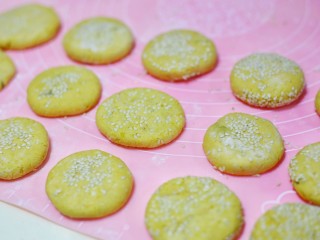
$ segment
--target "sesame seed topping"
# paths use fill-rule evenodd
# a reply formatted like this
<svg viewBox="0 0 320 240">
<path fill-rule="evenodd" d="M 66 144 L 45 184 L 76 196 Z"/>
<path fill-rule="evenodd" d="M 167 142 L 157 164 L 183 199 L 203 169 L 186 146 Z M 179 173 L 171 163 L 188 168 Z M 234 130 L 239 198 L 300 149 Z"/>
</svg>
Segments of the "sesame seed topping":
<svg viewBox="0 0 320 240">
<path fill-rule="evenodd" d="M 292 61 L 279 55 L 271 53 L 259 53 L 257 54 L 253 54 L 241 60 L 235 65 L 234 70 L 234 74 L 238 77 L 244 80 L 259 81 L 267 79 L 279 74 L 281 73 L 300 74 L 300 69 L 298 65 Z"/>
<path fill-rule="evenodd" d="M 309 201 L 316 203 L 316 202 L 320 202 L 320 176 L 319 172 L 320 166 L 320 143 L 316 143 L 305 146 L 291 161 L 289 167 L 289 173 L 290 177 L 294 184 L 294 186 L 298 193 L 303 195 L 303 197 Z"/>
<path fill-rule="evenodd" d="M 27 128 L 23 126 L 23 124 L 19 121 L 14 120 L 16 119 L 7 119 L 9 120 L 0 121 L 0 154 L 2 154 L 6 151 L 9 150 L 13 152 L 19 150 L 26 149 L 30 149 L 32 146 L 34 130 L 30 127 Z"/>
<path fill-rule="evenodd" d="M 149 61 L 150 64 L 164 72 L 178 71 L 182 73 L 182 79 L 185 80 L 202 73 L 199 67 L 202 64 L 212 61 L 216 54 L 212 42 L 208 39 L 198 33 L 178 30 L 176 31 L 172 31 L 161 35 L 152 40 L 148 45 L 149 49 L 143 52 L 143 59 Z"/>
<path fill-rule="evenodd" d="M 177 100 L 162 92 L 156 90 L 140 88 L 136 88 L 123 91 L 112 96 L 102 103 L 101 108 L 98 109 L 98 114 L 102 113 L 103 123 L 108 129 L 107 135 L 114 135 L 116 139 L 125 137 L 130 141 L 137 142 L 146 141 L 159 144 L 165 143 L 171 140 L 169 136 L 176 136 L 182 129 L 184 125 L 184 112 Z"/>
<path fill-rule="evenodd" d="M 203 177 L 185 177 L 171 180 L 161 186 L 152 197 L 148 204 L 146 216 L 146 224 L 152 236 L 162 236 L 167 239 L 194 239 L 201 234 L 204 239 L 212 239 L 212 233 L 207 229 L 218 227 L 217 222 L 223 222 L 229 226 L 228 230 L 222 233 L 226 239 L 236 233 L 241 226 L 242 218 L 240 202 L 237 198 L 228 188 L 212 179 Z M 206 224 L 197 220 L 201 217 L 207 220 Z"/>
<path fill-rule="evenodd" d="M 247 157 L 249 161 L 262 160 L 266 159 L 273 146 L 273 141 L 270 136 L 266 136 L 262 133 L 258 124 L 257 119 L 247 115 L 234 113 L 226 116 L 223 125 L 218 129 L 219 133 L 215 131 L 211 133 L 212 137 L 219 137 L 219 139 L 225 148 L 223 151 L 221 148 L 219 152 L 229 151 L 225 149 L 230 149 L 239 152 Z"/>
<path fill-rule="evenodd" d="M 236 63 L 232 71 L 231 78 L 231 83 L 232 89 L 236 96 L 243 101 L 248 103 L 254 106 L 275 108 L 286 105 L 292 102 L 300 96 L 304 87 L 304 81 L 303 72 L 297 64 L 290 60 L 277 54 L 269 53 L 257 53 L 242 59 Z"/>
<path fill-rule="evenodd" d="M 41 83 L 43 83 L 43 87 L 39 92 L 38 98 L 41 99 L 51 97 L 55 98 L 59 98 L 63 97 L 64 94 L 69 91 L 72 86 L 75 86 L 80 78 L 80 75 L 75 73 L 62 73 L 54 76 L 41 79 Z M 46 105 L 49 106 L 51 102 L 49 99 Z"/>
<path fill-rule="evenodd" d="M 253 231 L 250 239 L 254 240 L 257 239 L 271 239 L 270 236 L 274 239 L 292 240 L 293 239 L 320 239 L 320 208 L 304 204 L 289 203 L 277 206 L 266 212 L 257 222 Z"/>
<path fill-rule="evenodd" d="M 96 52 L 104 51 L 114 44 L 117 39 L 120 38 L 127 37 L 128 34 L 130 34 L 128 29 L 124 26 L 123 26 L 118 23 L 113 22 L 105 20 L 106 21 L 98 21 L 92 20 L 84 23 L 80 23 L 79 28 L 77 28 L 75 35 L 75 40 L 79 43 L 81 48 Z"/>
<path fill-rule="evenodd" d="M 104 181 L 112 179 L 112 169 L 110 159 L 100 153 L 91 156 L 90 155 L 77 158 L 73 161 L 71 166 L 69 168 L 64 174 L 63 182 L 73 187 L 81 187 L 86 192 L 91 192 L 92 197 L 96 194 L 94 190 L 97 187 L 101 186 Z M 103 164 L 107 165 L 101 170 Z M 103 194 L 106 194 L 106 191 L 104 190 Z"/>
<path fill-rule="evenodd" d="M 284 152 L 284 147 L 282 138 L 274 125 L 268 120 L 247 114 L 246 113 L 230 113 L 219 119 L 217 122 L 210 126 L 206 132 L 203 143 L 203 149 L 208 159 L 219 171 L 237 175 L 245 175 L 249 176 L 259 174 L 265 172 L 275 166 L 281 158 Z"/>
</svg>

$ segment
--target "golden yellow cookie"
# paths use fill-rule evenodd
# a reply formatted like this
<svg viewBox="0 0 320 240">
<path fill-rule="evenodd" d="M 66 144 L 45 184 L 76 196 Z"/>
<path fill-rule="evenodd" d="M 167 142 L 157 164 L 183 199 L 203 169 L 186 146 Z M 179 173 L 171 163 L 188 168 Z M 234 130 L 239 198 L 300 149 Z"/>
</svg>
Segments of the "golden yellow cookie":
<svg viewBox="0 0 320 240">
<path fill-rule="evenodd" d="M 3 120 L 0 120 L 0 179 L 9 180 L 16 179 L 36 170 L 46 158 L 49 146 L 49 141 L 47 133 L 44 127 L 39 123 L 31 119 L 17 117 Z"/>
<path fill-rule="evenodd" d="M 312 144 L 308 145 L 301 150 L 291 161 L 289 167 L 289 172 L 292 183 L 294 188 L 301 197 L 307 201 L 320 206 L 320 142 Z"/>
<path fill-rule="evenodd" d="M 318 114 L 319 116 L 320 114 L 320 89 L 317 93 L 315 100 L 315 105 L 316 111 Z"/>
<path fill-rule="evenodd" d="M 95 74 L 86 68 L 75 66 L 63 66 L 49 69 L 36 76 L 28 86 L 27 95 L 28 102 L 33 111 L 39 115 L 46 117 L 58 117 L 76 115 L 86 112 L 93 108 L 98 103 L 101 92 L 101 86 L 99 80 Z"/>
<path fill-rule="evenodd" d="M 63 40 L 63 46 L 68 56 L 72 59 L 79 62 L 93 64 L 108 64 L 120 60 L 130 53 L 133 47 L 134 41 L 131 31 L 124 23 L 117 19 L 101 17 L 97 17 L 95 18 L 88 19 L 79 23 L 66 34 Z"/>
<path fill-rule="evenodd" d="M 247 56 L 236 63 L 231 73 L 231 88 L 235 96 L 247 104 L 258 107 L 275 108 L 287 105 L 299 98 L 303 91 L 305 83 L 304 80 L 304 75 L 300 67 L 294 62 L 286 58 L 276 54 L 270 53 L 258 53 Z"/>
<path fill-rule="evenodd" d="M 14 76 L 16 71 L 15 66 L 11 59 L 5 53 L 0 50 L 0 91 L 6 86 L 13 77 Z"/>
<path fill-rule="evenodd" d="M 111 141 L 117 144 L 125 146 L 141 148 L 154 148 L 168 143 L 175 139 L 181 132 L 185 124 L 184 112 L 179 102 L 168 94 L 157 90 L 145 88 L 132 88 L 117 93 L 106 99 L 99 107 L 96 114 L 96 123 L 100 131 Z"/>
<path fill-rule="evenodd" d="M 243 225 L 243 220 L 241 203 L 236 195 L 221 183 L 213 179 L 205 177 L 189 177 L 177 178 L 171 180 L 161 185 L 148 202 L 145 215 L 145 223 L 150 234 L 154 240 L 217 240 L 236 239 Z"/>
<path fill-rule="evenodd" d="M 274 207 L 261 216 L 255 224 L 253 230 L 251 234 L 250 240 L 316 240 L 320 239 L 320 208 L 318 207 L 297 203 L 287 203 Z"/>
<path fill-rule="evenodd" d="M 216 48 L 212 41 L 198 32 L 187 30 L 176 30 L 167 32 L 156 37 L 148 43 L 143 52 L 142 58 L 143 64 L 148 73 L 162 80 L 171 81 L 186 80 L 192 77 L 206 73 L 212 70 L 216 64 L 217 58 Z"/>
<path fill-rule="evenodd" d="M 247 114 L 241 113 L 230 113 L 221 118 L 215 123 L 209 127 L 204 137 L 203 146 L 204 151 L 208 159 L 214 167 L 223 172 L 236 175 L 253 175 L 262 173 L 267 171 L 276 165 L 282 158 L 284 151 L 284 146 L 282 138 L 274 125 L 268 120 Z"/>
<path fill-rule="evenodd" d="M 108 153 L 98 150 L 89 150 L 72 154 L 58 162 L 56 166 L 49 172 L 46 183 L 46 192 L 53 204 L 62 214 L 72 218 L 95 218 L 107 216 L 117 211 L 126 204 L 131 194 L 133 187 L 133 178 L 129 169 L 122 160 Z"/>
<path fill-rule="evenodd" d="M 23 49 L 35 46 L 43 43 L 48 41 L 54 37 L 57 33 L 59 29 L 60 25 L 60 20 L 56 13 L 52 8 L 48 7 L 38 4 L 28 4 L 13 9 L 1 14 L 0 17 L 0 49 Z"/>
</svg>

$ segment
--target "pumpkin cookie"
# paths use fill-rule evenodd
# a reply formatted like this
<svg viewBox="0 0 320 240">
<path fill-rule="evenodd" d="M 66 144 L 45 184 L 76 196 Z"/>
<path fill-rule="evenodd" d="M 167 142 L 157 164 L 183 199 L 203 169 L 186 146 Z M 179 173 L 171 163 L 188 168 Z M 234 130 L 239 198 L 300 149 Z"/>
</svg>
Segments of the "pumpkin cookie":
<svg viewBox="0 0 320 240">
<path fill-rule="evenodd" d="M 117 144 L 125 146 L 141 148 L 154 148 L 168 143 L 175 139 L 181 132 L 185 124 L 184 112 L 179 102 L 168 94 L 157 90 L 144 88 L 134 88 L 122 91 L 113 95 L 105 100 L 98 108 L 96 116 L 96 123 L 100 131 L 111 141 Z"/>
<path fill-rule="evenodd" d="M 48 7 L 38 4 L 28 4 L 13 9 L 1 14 L 0 17 L 0 49 L 23 49 L 35 46 L 46 42 L 53 38 L 57 33 L 60 26 L 60 22 L 59 18 L 56 13 L 52 8 Z"/>
<path fill-rule="evenodd" d="M 318 92 L 315 99 L 315 105 L 316 111 L 318 114 L 319 116 L 320 114 L 320 91 L 318 91 Z"/>
<path fill-rule="evenodd" d="M 145 223 L 149 232 L 154 240 L 192 240 L 196 239 L 203 240 L 209 240 L 214 239 L 216 240 L 235 239 L 239 233 L 243 224 L 243 220 L 241 203 L 236 195 L 221 183 L 213 179 L 205 177 L 190 177 L 186 177 L 173 179 L 161 185 L 148 202 L 145 215 Z"/>
<path fill-rule="evenodd" d="M 291 161 L 289 167 L 289 172 L 292 183 L 294 188 L 301 197 L 307 201 L 320 206 L 320 142 L 317 143 L 311 144 L 305 147 L 300 151 L 298 153 Z"/>
<path fill-rule="evenodd" d="M 33 111 L 39 115 L 46 117 L 59 117 L 77 115 L 88 111 L 94 107 L 99 100 L 101 92 L 101 86 L 98 78 L 94 73 L 82 67 L 74 66 L 63 66 L 61 67 L 56 67 L 45 71 L 38 75 L 30 84 L 27 91 L 28 94 L 27 99 L 29 104 Z"/>
<path fill-rule="evenodd" d="M 197 32 L 188 30 L 175 30 L 173 31 L 167 32 L 156 37 L 148 43 L 143 52 L 142 58 L 143 64 L 148 73 L 162 80 L 171 81 L 186 80 L 192 77 L 206 73 L 212 70 L 216 64 L 217 58 L 216 48 L 212 41 L 201 34 Z"/>
<path fill-rule="evenodd" d="M 262 173 L 274 167 L 282 158 L 284 151 L 284 146 L 282 138 L 274 125 L 268 120 L 254 116 L 242 113 L 230 113 L 221 118 L 215 123 L 209 127 L 205 135 L 203 143 L 203 149 L 209 161 L 220 171 L 236 175 L 253 175 Z"/>
<path fill-rule="evenodd" d="M 81 22 L 71 29 L 65 36 L 63 40 L 63 46 L 68 56 L 72 59 L 79 62 L 93 64 L 108 64 L 119 60 L 125 57 L 132 50 L 134 41 L 132 34 L 128 27 L 124 23 L 117 19 L 101 17 L 96 17 Z"/>
<path fill-rule="evenodd" d="M 3 52 L 0 49 L 0 91 L 6 86 L 13 77 L 16 71 L 14 64 L 10 58 Z"/>
<path fill-rule="evenodd" d="M 247 104 L 258 107 L 275 108 L 287 105 L 299 98 L 303 91 L 305 83 L 304 79 L 304 75 L 300 67 L 292 61 L 279 55 L 271 53 L 260 53 L 247 56 L 236 63 L 231 73 L 231 88 L 235 96 Z"/>
<path fill-rule="evenodd" d="M 268 211 L 260 217 L 256 223 L 255 222 L 254 228 L 251 234 L 250 240 L 267 240 L 271 239 L 278 240 L 300 240 L 304 239 L 307 240 L 313 240 L 320 239 L 320 208 L 304 204 L 296 203 L 287 203 L 275 207 Z"/>
<path fill-rule="evenodd" d="M 133 186 L 133 178 L 130 171 L 122 160 L 105 152 L 98 150 L 90 150 L 75 153 L 61 160 L 49 173 L 46 183 L 46 191 L 48 196 L 58 211 L 67 216 L 73 218 L 96 218 L 109 215 L 119 210 L 128 200 L 131 194 Z"/>
<path fill-rule="evenodd" d="M 9 180 L 19 178 L 37 169 L 46 158 L 49 146 L 49 141 L 47 133 L 44 127 L 39 123 L 31 119 L 18 117 L 16 118 L 11 118 L 3 120 L 0 120 L 0 179 Z"/>
</svg>

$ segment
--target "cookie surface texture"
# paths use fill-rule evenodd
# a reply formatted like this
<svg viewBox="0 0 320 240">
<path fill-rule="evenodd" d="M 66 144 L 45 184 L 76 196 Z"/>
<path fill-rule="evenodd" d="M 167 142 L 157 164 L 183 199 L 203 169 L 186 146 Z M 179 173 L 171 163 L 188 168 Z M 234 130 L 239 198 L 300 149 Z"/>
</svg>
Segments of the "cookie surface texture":
<svg viewBox="0 0 320 240">
<path fill-rule="evenodd" d="M 308 145 L 301 150 L 291 161 L 289 167 L 289 172 L 290 176 L 293 186 L 296 191 L 301 197 L 307 201 L 320 206 L 320 142 Z"/>
<path fill-rule="evenodd" d="M 309 240 L 313 240 L 320 239 L 320 208 L 318 207 L 308 205 L 299 203 L 288 203 L 279 205 L 269 210 L 258 219 L 251 234 L 250 240 L 267 240 L 271 239 L 280 240 L 298 240 L 302 239 Z"/>
<path fill-rule="evenodd" d="M 221 183 L 213 179 L 205 177 L 189 177 L 177 178 L 171 180 L 160 186 L 150 199 L 147 206 L 145 216 L 145 223 L 150 234 L 154 240 L 191 240 L 195 239 L 204 240 L 209 240 L 213 239 L 218 240 L 235 239 L 241 230 L 243 224 L 243 220 L 241 203 L 236 195 Z"/>
<path fill-rule="evenodd" d="M 292 61 L 279 55 L 271 53 L 256 53 L 258 54 L 253 54 L 246 57 L 237 62 L 233 68 L 230 78 L 231 82 L 231 88 L 235 96 L 245 103 L 256 107 L 275 108 L 287 105 L 299 98 L 303 91 L 305 83 L 304 79 L 304 75 L 300 67 Z"/>
<path fill-rule="evenodd" d="M 41 124 L 31 119 L 18 117 L 16 118 L 11 118 L 3 120 L 0 120 L 0 179 L 7 180 L 17 179 L 37 169 L 44 161 L 48 153 L 49 143 L 47 132 Z"/>
<path fill-rule="evenodd" d="M 14 49 L 18 50 L 32 47 L 46 42 L 53 38 L 57 33 L 59 29 L 60 25 L 60 21 L 58 16 L 52 8 L 48 7 L 38 4 L 28 4 L 13 9 L 1 14 L 0 17 L 0 49 Z"/>
<path fill-rule="evenodd" d="M 315 99 L 315 105 L 316 111 L 318 114 L 319 116 L 320 114 L 320 91 L 318 91 Z"/>
<path fill-rule="evenodd" d="M 117 144 L 130 147 L 143 148 L 154 148 L 169 143 L 179 135 L 183 129 L 185 122 L 184 112 L 179 102 L 168 94 L 157 90 L 145 88 L 132 88 L 117 93 L 106 99 L 98 108 L 96 116 L 96 123 L 100 131 L 111 141 Z"/>
<path fill-rule="evenodd" d="M 217 55 L 214 43 L 209 39 L 203 35 L 197 32 L 188 30 L 174 30 L 160 35 L 151 40 L 146 46 L 143 52 L 142 58 L 143 64 L 148 73 L 159 79 L 170 81 L 186 80 L 192 77 L 206 73 L 213 69 L 217 60 Z"/>
<path fill-rule="evenodd" d="M 97 218 L 109 215 L 119 210 L 128 200 L 131 194 L 133 186 L 133 178 L 129 169 L 122 160 L 108 153 L 98 150 L 89 150 L 72 154 L 63 159 L 55 165 L 49 173 L 46 182 L 46 192 L 49 198 L 58 211 L 67 216 L 73 218 Z"/>
<path fill-rule="evenodd" d="M 222 172 L 237 175 L 253 175 L 262 173 L 274 167 L 282 158 L 284 151 L 284 146 L 282 138 L 275 126 L 268 120 L 251 115 L 242 113 L 230 113 L 221 118 L 215 123 L 209 127 L 204 137 L 203 146 L 204 151 L 208 159 L 213 166 Z"/>
<path fill-rule="evenodd" d="M 101 17 L 97 17 L 82 21 L 75 26 L 64 36 L 63 43 L 64 48 L 68 56 L 72 59 L 79 62 L 91 64 L 107 64 L 118 61 L 129 54 L 133 47 L 134 41 L 133 36 L 129 28 L 124 23 L 117 19 Z"/>
<path fill-rule="evenodd" d="M 88 111 L 94 107 L 99 101 L 101 92 L 101 85 L 99 80 L 93 72 L 82 67 L 74 66 L 64 66 L 52 68 L 41 73 L 32 80 L 28 87 L 27 94 L 27 99 L 30 106 L 34 112 L 41 116 L 48 117 L 59 117 L 77 115 Z"/>
<path fill-rule="evenodd" d="M 16 70 L 15 66 L 11 59 L 9 58 L 10 57 L 0 50 L 0 91 L 8 84 L 15 74 Z"/>
</svg>

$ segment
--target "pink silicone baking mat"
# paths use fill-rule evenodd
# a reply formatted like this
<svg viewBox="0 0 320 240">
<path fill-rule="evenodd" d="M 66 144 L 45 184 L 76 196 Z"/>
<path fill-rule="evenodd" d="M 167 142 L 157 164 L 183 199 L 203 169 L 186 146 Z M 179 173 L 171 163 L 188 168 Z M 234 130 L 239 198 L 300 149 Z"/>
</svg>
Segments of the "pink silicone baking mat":
<svg viewBox="0 0 320 240">
<path fill-rule="evenodd" d="M 14 60 L 17 68 L 17 74 L 10 84 L 0 93 L 0 119 L 16 116 L 29 117 L 42 123 L 49 132 L 51 143 L 51 151 L 47 161 L 40 170 L 22 179 L 10 182 L 0 181 L 0 200 L 16 205 L 42 216 L 68 228 L 99 238 L 113 240 L 150 239 L 144 225 L 144 213 L 147 202 L 158 186 L 172 178 L 190 175 L 212 177 L 224 183 L 237 194 L 243 204 L 245 220 L 245 227 L 240 239 L 248 239 L 254 223 L 263 212 L 276 204 L 287 202 L 302 202 L 293 190 L 289 180 L 287 169 L 289 162 L 299 149 L 308 144 L 319 141 L 320 123 L 314 109 L 314 98 L 320 86 L 320 1 L 302 0 L 253 0 L 249 1 L 211 0 L 141 0 L 137 1 L 121 0 L 108 1 L 90 0 L 50 0 L 38 2 L 54 7 L 60 16 L 62 24 L 61 30 L 56 38 L 44 45 L 23 51 L 7 51 L 8 55 Z M 100 134 L 95 124 L 95 116 L 96 108 L 86 114 L 74 117 L 49 119 L 36 116 L 30 109 L 26 101 L 26 90 L 29 83 L 37 74 L 51 67 L 76 63 L 67 58 L 61 45 L 62 38 L 68 29 L 80 20 L 95 16 L 108 16 L 123 20 L 133 31 L 136 43 L 133 52 L 125 59 L 115 64 L 104 66 L 85 66 L 99 75 L 103 88 L 102 100 L 116 92 L 131 87 L 146 87 L 159 89 L 177 98 L 185 109 L 187 124 L 181 136 L 170 144 L 160 148 L 149 150 L 126 149 L 111 143 Z M 101 149 L 122 158 L 131 170 L 135 179 L 135 187 L 132 197 L 126 206 L 116 214 L 102 219 L 86 221 L 69 219 L 61 215 L 53 206 L 45 194 L 45 180 L 50 169 L 62 158 L 74 152 L 89 149 Z M 222 174 L 214 169 L 207 160 L 202 149 L 202 140 L 207 128 L 223 115 L 235 111 L 249 113 L 271 120 L 277 127 L 285 140 L 286 151 L 285 158 L 277 168 L 261 176 L 239 177 Z M 276 52 L 296 61 L 304 71 L 307 84 L 305 92 L 300 100 L 294 104 L 277 110 L 266 110 L 249 107 L 235 99 L 230 90 L 229 83 L 230 70 L 236 61 L 252 52 Z M 214 71 L 191 81 L 178 83 L 163 82 L 147 75 L 144 70 L 140 59 L 143 48 L 147 42 L 157 34 L 176 28 L 189 28 L 203 33 L 216 43 L 220 61 Z M 0 0 L 0 13 L 27 1 Z"/>
</svg>

